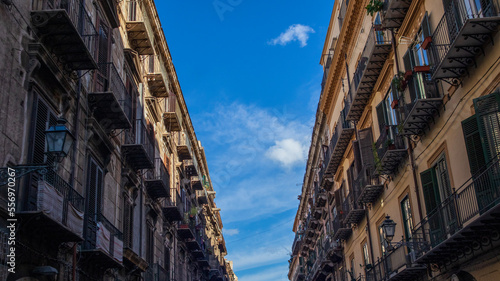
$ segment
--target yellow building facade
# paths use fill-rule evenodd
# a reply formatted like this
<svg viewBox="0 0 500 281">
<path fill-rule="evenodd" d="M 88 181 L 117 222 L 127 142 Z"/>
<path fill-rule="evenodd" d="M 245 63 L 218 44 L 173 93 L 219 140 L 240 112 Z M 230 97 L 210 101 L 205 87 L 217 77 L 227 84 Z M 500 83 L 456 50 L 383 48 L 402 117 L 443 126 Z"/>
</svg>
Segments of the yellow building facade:
<svg viewBox="0 0 500 281">
<path fill-rule="evenodd" d="M 445 0 L 441 1 L 407 0 L 361 1 L 335 1 L 321 60 L 325 72 L 299 207 L 293 229 L 296 234 L 290 263 L 289 280 L 500 280 L 499 244 L 500 210 L 499 152 L 500 72 L 500 37 L 498 33 L 500 6 L 498 1 Z"/>
</svg>

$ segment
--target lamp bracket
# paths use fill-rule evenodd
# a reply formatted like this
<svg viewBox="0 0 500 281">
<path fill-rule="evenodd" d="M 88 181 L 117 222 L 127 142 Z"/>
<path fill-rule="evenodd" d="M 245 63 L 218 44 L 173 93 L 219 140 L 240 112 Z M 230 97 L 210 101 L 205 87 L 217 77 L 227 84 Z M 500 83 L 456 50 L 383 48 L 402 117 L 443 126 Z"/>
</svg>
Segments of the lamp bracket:
<svg viewBox="0 0 500 281">
<path fill-rule="evenodd" d="M 37 172 L 43 176 L 49 172 L 49 169 L 53 168 L 53 165 L 17 165 L 19 166 L 8 167 L 4 167 L 0 168 L 0 186 L 7 185 L 10 178 L 20 178 L 28 174 L 33 172 Z M 15 176 L 10 176 L 13 174 Z"/>
</svg>

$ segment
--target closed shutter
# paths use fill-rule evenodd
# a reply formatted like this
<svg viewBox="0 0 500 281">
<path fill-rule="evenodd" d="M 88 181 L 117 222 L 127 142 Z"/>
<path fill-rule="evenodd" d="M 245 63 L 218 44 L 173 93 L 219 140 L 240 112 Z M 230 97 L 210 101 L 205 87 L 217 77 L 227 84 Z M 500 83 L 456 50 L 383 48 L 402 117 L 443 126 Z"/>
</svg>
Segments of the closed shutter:
<svg viewBox="0 0 500 281">
<path fill-rule="evenodd" d="M 432 211 L 436 209 L 440 203 L 439 189 L 435 172 L 436 171 L 432 168 L 425 171 L 420 174 L 422 187 L 424 195 L 424 199 L 426 208 L 427 215 L 429 215 Z"/>
<path fill-rule="evenodd" d="M 357 176 L 358 175 L 362 172 L 363 166 L 360 148 L 360 145 L 359 140 L 352 142 L 353 146 L 354 161 L 354 165 L 356 172 Z"/>
<path fill-rule="evenodd" d="M 383 101 L 376 106 L 377 117 L 379 126 L 379 129 L 382 135 L 382 132 L 386 124 L 384 108 L 384 101 Z"/>
<path fill-rule="evenodd" d="M 461 122 L 464 135 L 467 153 L 469 161 L 470 171 L 472 175 L 475 175 L 486 163 L 481 142 L 481 138 L 480 134 L 476 115 L 474 115 Z"/>
<path fill-rule="evenodd" d="M 413 49 L 409 48 L 403 57 L 404 67 L 405 71 L 408 71 L 413 69 L 413 65 L 411 57 L 412 50 Z"/>
<path fill-rule="evenodd" d="M 363 167 L 373 167 L 374 165 L 374 157 L 372 149 L 373 140 L 372 131 L 371 127 L 358 131 L 359 137 L 359 147 L 362 160 L 362 163 Z"/>
<path fill-rule="evenodd" d="M 500 102 L 500 93 L 497 92 L 474 100 L 474 105 L 479 127 L 478 126 L 486 161 L 487 162 L 494 158 L 500 151 Z"/>
<path fill-rule="evenodd" d="M 87 191 L 87 202 L 86 225 L 85 229 L 86 247 L 91 249 L 95 248 L 96 237 L 97 229 L 97 223 L 96 219 L 100 212 L 101 207 L 100 204 L 102 195 L 103 175 L 103 171 L 95 161 L 95 160 L 90 157 L 89 160 L 88 178 Z"/>
<path fill-rule="evenodd" d="M 426 12 L 422 22 L 421 24 L 422 32 L 424 38 L 428 37 L 432 35 L 431 33 L 429 21 L 428 13 Z"/>
</svg>

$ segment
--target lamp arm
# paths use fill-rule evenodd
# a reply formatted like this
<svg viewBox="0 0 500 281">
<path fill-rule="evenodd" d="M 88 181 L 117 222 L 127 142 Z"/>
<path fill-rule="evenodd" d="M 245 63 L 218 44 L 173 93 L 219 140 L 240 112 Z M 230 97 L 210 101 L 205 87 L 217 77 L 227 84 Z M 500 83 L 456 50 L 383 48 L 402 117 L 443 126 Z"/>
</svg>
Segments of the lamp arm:
<svg viewBox="0 0 500 281">
<path fill-rule="evenodd" d="M 33 172 L 37 172 L 43 176 L 49 172 L 53 165 L 17 165 L 19 166 L 8 167 L 4 167 L 0 168 L 0 186 L 3 186 L 12 181 L 8 179 L 16 178 L 14 179 L 20 178 L 28 174 Z M 13 171 L 15 176 L 11 176 Z"/>
</svg>

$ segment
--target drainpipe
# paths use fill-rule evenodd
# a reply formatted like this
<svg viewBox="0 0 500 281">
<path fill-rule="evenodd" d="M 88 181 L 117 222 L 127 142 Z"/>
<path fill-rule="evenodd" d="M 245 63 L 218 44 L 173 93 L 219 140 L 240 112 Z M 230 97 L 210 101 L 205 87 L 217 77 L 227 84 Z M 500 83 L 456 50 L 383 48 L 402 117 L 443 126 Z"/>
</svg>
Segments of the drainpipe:
<svg viewBox="0 0 500 281">
<path fill-rule="evenodd" d="M 416 196 L 417 202 L 417 207 L 419 215 L 420 221 L 423 218 L 421 201 L 419 192 L 418 183 L 416 172 L 415 160 L 414 159 L 412 143 L 411 142 L 410 137 L 406 137 L 408 149 L 408 153 L 410 160 L 410 165 L 412 172 L 413 181 L 415 189 Z M 400 70 L 397 52 L 395 36 L 394 35 L 394 30 L 391 29 L 392 40 L 392 44 L 394 53 L 395 61 L 397 72 L 399 75 Z M 425 240 L 425 235 L 424 238 Z"/>
<path fill-rule="evenodd" d="M 373 266 L 375 262 L 374 255 L 372 240 L 370 224 L 370 221 L 368 211 L 366 213 L 367 226 L 368 238 L 370 253 L 370 257 L 372 266 Z"/>
</svg>

